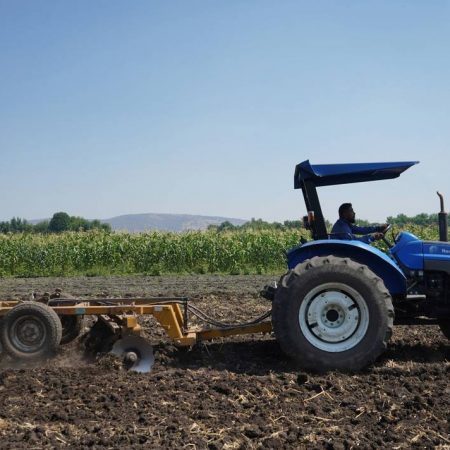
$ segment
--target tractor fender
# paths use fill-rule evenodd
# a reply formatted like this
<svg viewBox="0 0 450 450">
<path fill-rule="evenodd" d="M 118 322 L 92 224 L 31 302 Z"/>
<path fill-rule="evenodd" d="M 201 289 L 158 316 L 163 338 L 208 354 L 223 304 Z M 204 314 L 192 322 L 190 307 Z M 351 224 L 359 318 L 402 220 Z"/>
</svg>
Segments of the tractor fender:
<svg viewBox="0 0 450 450">
<path fill-rule="evenodd" d="M 319 240 L 307 242 L 303 244 L 293 248 L 287 252 L 288 268 L 293 269 L 299 264 L 308 259 L 318 256 L 322 257 L 330 255 L 345 258 L 349 258 L 369 267 L 376 275 L 382 279 L 386 287 L 392 295 L 406 295 L 406 277 L 395 261 L 390 258 L 384 253 L 378 249 L 358 240 L 341 240 L 331 239 L 329 240 Z"/>
</svg>

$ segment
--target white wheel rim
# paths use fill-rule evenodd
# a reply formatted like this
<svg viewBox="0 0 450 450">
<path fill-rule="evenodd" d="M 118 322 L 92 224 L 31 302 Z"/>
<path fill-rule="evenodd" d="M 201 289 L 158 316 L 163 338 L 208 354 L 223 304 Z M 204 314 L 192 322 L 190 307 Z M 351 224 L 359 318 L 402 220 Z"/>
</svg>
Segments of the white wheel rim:
<svg viewBox="0 0 450 450">
<path fill-rule="evenodd" d="M 325 283 L 311 290 L 305 297 L 301 304 L 299 312 L 299 323 L 301 331 L 307 340 L 317 348 L 329 352 L 343 352 L 356 346 L 363 338 L 367 331 L 369 323 L 369 313 L 367 305 L 364 299 L 356 290 L 345 284 L 339 283 Z"/>
</svg>

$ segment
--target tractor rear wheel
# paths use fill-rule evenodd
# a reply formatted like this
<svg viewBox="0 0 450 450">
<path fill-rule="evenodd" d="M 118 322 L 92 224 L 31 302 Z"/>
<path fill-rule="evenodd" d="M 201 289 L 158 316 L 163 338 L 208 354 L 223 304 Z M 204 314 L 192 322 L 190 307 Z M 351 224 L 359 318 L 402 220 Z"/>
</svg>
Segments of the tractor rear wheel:
<svg viewBox="0 0 450 450">
<path fill-rule="evenodd" d="M 337 370 L 350 371 L 359 370 L 371 363 L 385 350 L 392 333 L 394 313 L 391 297 L 383 282 L 366 266 L 347 258 L 329 257 L 315 257 L 300 264 L 281 278 L 273 303 L 272 318 L 274 332 L 282 350 L 306 369 L 317 371 Z"/>
<path fill-rule="evenodd" d="M 12 308 L 3 318 L 0 333 L 0 341 L 4 352 L 14 359 L 25 360 L 34 360 L 46 357 L 56 352 L 61 340 L 62 330 L 61 322 L 58 316 L 53 309 L 46 305 L 35 302 L 23 302 Z"/>
</svg>

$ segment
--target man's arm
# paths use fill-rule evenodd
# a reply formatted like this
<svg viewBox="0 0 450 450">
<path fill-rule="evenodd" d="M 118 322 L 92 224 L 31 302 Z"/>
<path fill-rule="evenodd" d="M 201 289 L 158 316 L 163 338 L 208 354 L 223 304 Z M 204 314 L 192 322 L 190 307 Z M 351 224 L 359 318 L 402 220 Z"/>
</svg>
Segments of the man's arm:
<svg viewBox="0 0 450 450">
<path fill-rule="evenodd" d="M 379 227 L 377 226 L 372 226 L 360 227 L 352 224 L 350 227 L 353 234 L 362 235 L 366 235 L 372 233 L 377 232 Z"/>
<path fill-rule="evenodd" d="M 380 239 L 382 237 L 382 233 L 376 231 L 380 230 L 384 230 L 386 226 L 360 227 L 355 226 L 341 220 L 338 220 L 334 225 L 331 231 L 330 237 L 333 239 L 350 240 L 357 240 L 369 244 L 376 240 Z M 358 237 L 354 234 L 365 234 L 364 236 Z M 375 233 L 373 235 L 369 233 Z"/>
<path fill-rule="evenodd" d="M 338 220 L 334 225 L 331 231 L 330 237 L 333 239 L 350 240 L 358 240 L 367 243 L 371 240 L 369 236 L 363 236 L 359 238 L 353 234 L 351 225 L 343 220 Z"/>
<path fill-rule="evenodd" d="M 353 234 L 363 235 L 373 233 L 381 233 L 387 228 L 387 224 L 380 225 L 378 226 L 374 226 L 360 227 L 352 224 L 350 227 Z"/>
</svg>

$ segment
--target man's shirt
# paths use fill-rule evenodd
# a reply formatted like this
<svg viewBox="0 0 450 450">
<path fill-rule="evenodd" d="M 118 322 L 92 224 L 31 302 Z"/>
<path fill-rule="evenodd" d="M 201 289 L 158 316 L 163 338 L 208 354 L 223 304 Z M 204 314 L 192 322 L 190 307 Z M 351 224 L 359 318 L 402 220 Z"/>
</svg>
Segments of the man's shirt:
<svg viewBox="0 0 450 450">
<path fill-rule="evenodd" d="M 330 237 L 331 239 L 354 240 L 358 240 L 369 244 L 374 240 L 372 236 L 367 234 L 372 233 L 379 231 L 379 226 L 360 227 L 348 222 L 344 219 L 340 218 L 336 222 L 332 228 Z M 366 235 L 358 238 L 354 235 Z"/>
</svg>

